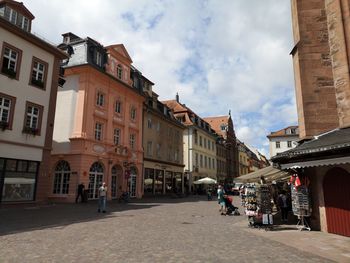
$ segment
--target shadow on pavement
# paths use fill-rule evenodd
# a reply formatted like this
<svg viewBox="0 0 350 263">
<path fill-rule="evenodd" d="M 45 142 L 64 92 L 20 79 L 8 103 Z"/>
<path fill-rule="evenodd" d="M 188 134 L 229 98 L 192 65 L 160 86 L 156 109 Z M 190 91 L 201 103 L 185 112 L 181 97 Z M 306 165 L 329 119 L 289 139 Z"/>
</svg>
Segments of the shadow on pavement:
<svg viewBox="0 0 350 263">
<path fill-rule="evenodd" d="M 131 211 L 150 208 L 164 204 L 202 201 L 206 201 L 206 196 L 191 196 L 183 198 L 155 197 L 147 197 L 142 199 L 134 200 L 126 204 L 115 201 L 107 201 L 107 213 L 97 213 L 97 201 L 89 201 L 88 203 L 70 204 L 62 204 L 32 205 L 24 207 L 23 206 L 19 207 L 4 207 L 0 209 L 0 236 L 22 232 L 37 230 L 55 227 L 63 227 L 72 224 L 97 220 L 113 217 L 132 217 L 132 214 L 119 213 L 117 212 Z"/>
</svg>

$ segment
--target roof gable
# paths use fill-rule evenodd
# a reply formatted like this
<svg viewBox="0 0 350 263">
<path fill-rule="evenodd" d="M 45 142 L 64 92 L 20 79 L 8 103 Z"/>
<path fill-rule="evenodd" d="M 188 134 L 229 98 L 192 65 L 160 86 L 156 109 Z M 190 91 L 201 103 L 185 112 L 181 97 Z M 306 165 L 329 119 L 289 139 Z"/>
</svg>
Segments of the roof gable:
<svg viewBox="0 0 350 263">
<path fill-rule="evenodd" d="M 4 4 L 19 12 L 27 17 L 31 20 L 33 20 L 35 17 L 24 5 L 22 2 L 19 2 L 11 0 L 0 0 L 0 5 L 2 5 Z"/>
<path fill-rule="evenodd" d="M 111 49 L 113 50 L 125 58 L 131 63 L 133 62 L 131 58 L 124 45 L 122 44 L 114 44 L 116 45 L 111 45 L 106 48 Z"/>
</svg>

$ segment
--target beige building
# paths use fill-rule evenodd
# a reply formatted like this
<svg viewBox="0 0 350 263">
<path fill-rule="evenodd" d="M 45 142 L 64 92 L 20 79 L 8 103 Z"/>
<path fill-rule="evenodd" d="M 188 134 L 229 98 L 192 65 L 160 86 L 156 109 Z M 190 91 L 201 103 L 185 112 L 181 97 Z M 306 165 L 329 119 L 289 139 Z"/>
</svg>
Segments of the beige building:
<svg viewBox="0 0 350 263">
<path fill-rule="evenodd" d="M 218 135 L 223 137 L 224 141 L 223 142 L 226 149 L 226 169 L 227 169 L 226 173 L 227 175 L 225 181 L 227 183 L 232 183 L 234 178 L 239 176 L 239 167 L 238 146 L 233 123 L 230 112 L 229 115 L 225 116 L 206 117 L 204 120 L 209 123 L 211 127 Z"/>
<path fill-rule="evenodd" d="M 225 141 L 223 137 L 219 136 L 216 142 L 216 148 L 217 168 L 217 179 L 218 183 L 223 184 L 224 184 L 227 177 L 227 162 L 226 164 L 227 159 L 225 143 Z"/>
<path fill-rule="evenodd" d="M 238 145 L 239 161 L 239 172 L 240 176 L 243 175 L 247 174 L 250 172 L 251 172 L 249 168 L 249 150 L 242 142 L 238 141 Z"/>
<path fill-rule="evenodd" d="M 186 126 L 183 136 L 185 172 L 186 172 L 185 189 L 187 185 L 189 190 L 192 189 L 193 181 L 206 177 L 217 179 L 217 171 L 216 167 L 217 163 L 216 154 L 216 143 L 217 135 L 207 122 L 201 118 L 190 109 L 183 104 L 180 104 L 178 94 L 175 100 L 164 101 L 163 103 L 173 110 L 175 116 L 180 122 Z"/>
<path fill-rule="evenodd" d="M 31 25 L 34 17 L 28 9 L 21 2 L 0 0 L 0 47 L 1 53 L 0 88 L 0 202 L 18 202 L 47 201 L 51 175 L 49 166 L 57 90 L 59 82 L 60 61 L 68 57 L 55 47 L 31 33 Z"/>
<path fill-rule="evenodd" d="M 152 91 L 152 83 L 143 76 L 144 90 L 147 95 L 144 107 L 143 126 L 144 169 L 144 195 L 156 195 L 180 193 L 184 193 L 184 177 L 183 138 L 183 134 L 185 127 L 181 122 L 176 119 L 171 109 L 158 100 L 158 95 Z"/>
</svg>

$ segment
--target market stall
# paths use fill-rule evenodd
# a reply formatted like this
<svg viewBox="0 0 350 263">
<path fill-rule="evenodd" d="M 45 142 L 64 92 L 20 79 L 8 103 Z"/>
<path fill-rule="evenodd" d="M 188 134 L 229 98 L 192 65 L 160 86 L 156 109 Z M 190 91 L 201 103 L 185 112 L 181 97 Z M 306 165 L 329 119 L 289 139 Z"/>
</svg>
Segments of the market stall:
<svg viewBox="0 0 350 263">
<path fill-rule="evenodd" d="M 273 220 L 271 202 L 271 195 L 270 190 L 268 185 L 264 184 L 260 185 L 250 184 L 245 188 L 245 192 L 243 196 L 244 199 L 245 213 L 248 217 L 249 227 L 263 227 L 266 229 L 272 228 L 273 224 Z"/>
</svg>

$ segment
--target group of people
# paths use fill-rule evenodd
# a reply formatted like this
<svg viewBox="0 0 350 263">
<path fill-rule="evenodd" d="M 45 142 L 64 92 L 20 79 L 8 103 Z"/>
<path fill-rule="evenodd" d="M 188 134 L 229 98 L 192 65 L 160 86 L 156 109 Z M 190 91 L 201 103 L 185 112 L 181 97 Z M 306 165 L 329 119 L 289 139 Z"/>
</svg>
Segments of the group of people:
<svg viewBox="0 0 350 263">
<path fill-rule="evenodd" d="M 291 205 L 291 200 L 289 196 L 287 194 L 286 190 L 281 190 L 277 196 L 276 194 L 276 198 L 273 198 L 276 206 L 279 211 L 280 211 L 281 215 L 281 222 L 288 222 L 288 213 L 290 209 Z M 227 215 L 227 198 L 228 198 L 222 185 L 219 185 L 217 191 L 217 195 L 218 203 L 220 207 L 219 211 L 220 211 L 221 215 Z M 241 185 L 239 190 L 242 196 L 245 187 L 243 183 L 243 185 Z M 232 198 L 230 201 L 232 204 Z"/>
<path fill-rule="evenodd" d="M 107 186 L 105 182 L 104 181 L 100 187 L 99 186 L 98 193 L 98 211 L 100 214 L 101 210 L 103 213 L 106 213 Z M 86 202 L 87 197 L 86 194 L 85 190 L 85 186 L 82 182 L 78 185 L 78 189 L 76 198 L 75 202 L 78 203 L 80 197 L 81 202 Z"/>
</svg>

